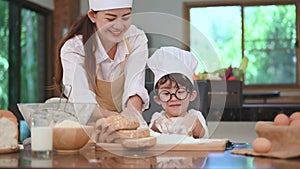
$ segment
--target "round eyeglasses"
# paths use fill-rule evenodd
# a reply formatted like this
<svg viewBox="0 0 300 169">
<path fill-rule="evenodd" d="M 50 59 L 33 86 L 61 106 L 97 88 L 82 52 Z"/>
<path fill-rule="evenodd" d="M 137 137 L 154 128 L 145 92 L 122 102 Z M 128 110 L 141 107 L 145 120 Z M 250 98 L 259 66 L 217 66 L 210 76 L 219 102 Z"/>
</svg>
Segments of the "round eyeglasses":
<svg viewBox="0 0 300 169">
<path fill-rule="evenodd" d="M 179 100 L 183 100 L 187 98 L 189 92 L 184 88 L 179 88 L 174 92 L 176 93 L 171 93 L 171 92 L 167 90 L 163 90 L 158 93 L 158 97 L 162 102 L 166 102 L 170 101 L 173 95 Z"/>
</svg>

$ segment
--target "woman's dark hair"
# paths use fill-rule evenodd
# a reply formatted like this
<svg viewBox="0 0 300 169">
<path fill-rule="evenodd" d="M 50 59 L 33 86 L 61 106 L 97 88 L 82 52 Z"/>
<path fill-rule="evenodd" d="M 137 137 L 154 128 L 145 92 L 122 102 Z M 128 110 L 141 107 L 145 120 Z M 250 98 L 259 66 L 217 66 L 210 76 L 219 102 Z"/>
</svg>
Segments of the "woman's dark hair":
<svg viewBox="0 0 300 169">
<path fill-rule="evenodd" d="M 62 86 L 63 86 L 62 82 L 63 70 L 61 61 L 61 57 L 60 55 L 61 49 L 65 42 L 70 39 L 77 35 L 82 35 L 82 41 L 84 45 L 84 49 L 86 54 L 85 57 L 87 57 L 85 60 L 85 66 L 87 70 L 89 79 L 92 83 L 94 82 L 96 62 L 95 61 L 95 57 L 93 57 L 93 53 L 95 48 L 93 46 L 95 41 L 94 40 L 94 35 L 96 31 L 96 28 L 95 23 L 91 22 L 87 14 L 86 15 L 81 18 L 81 19 L 74 23 L 66 35 L 58 44 L 56 52 L 56 71 L 54 81 L 53 89 L 59 89 L 60 92 L 62 92 Z M 89 45 L 85 45 L 87 44 L 87 41 Z"/>
<path fill-rule="evenodd" d="M 169 83 L 169 87 L 171 88 L 173 83 L 176 83 L 176 85 L 179 89 L 179 85 L 186 87 L 187 90 L 189 91 L 193 91 L 194 87 L 192 83 L 185 75 L 178 73 L 171 73 L 173 74 L 168 74 L 159 79 L 155 86 L 155 90 L 157 91 L 159 87 L 160 86 L 164 84 Z"/>
</svg>

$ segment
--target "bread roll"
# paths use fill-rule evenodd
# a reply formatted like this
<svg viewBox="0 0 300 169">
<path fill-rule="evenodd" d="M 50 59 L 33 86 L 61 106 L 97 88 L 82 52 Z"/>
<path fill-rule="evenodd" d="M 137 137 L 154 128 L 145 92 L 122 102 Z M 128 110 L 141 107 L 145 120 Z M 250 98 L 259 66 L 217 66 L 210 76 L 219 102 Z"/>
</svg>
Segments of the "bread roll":
<svg viewBox="0 0 300 169">
<path fill-rule="evenodd" d="M 18 146 L 18 121 L 15 115 L 11 112 L 7 110 L 0 110 L 0 141 L 0 149 L 16 149 Z"/>
</svg>

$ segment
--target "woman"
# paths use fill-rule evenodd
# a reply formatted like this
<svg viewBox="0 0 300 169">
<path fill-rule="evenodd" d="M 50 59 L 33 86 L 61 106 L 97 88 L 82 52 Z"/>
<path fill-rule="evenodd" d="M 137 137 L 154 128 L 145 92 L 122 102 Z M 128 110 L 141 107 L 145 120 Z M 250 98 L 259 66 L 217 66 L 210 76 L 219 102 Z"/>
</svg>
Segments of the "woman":
<svg viewBox="0 0 300 169">
<path fill-rule="evenodd" d="M 148 107 L 149 98 L 146 90 L 144 86 L 145 76 L 145 67 L 148 56 L 148 52 L 147 39 L 144 32 L 140 30 L 131 23 L 132 0 L 89 0 L 90 9 L 86 15 L 76 23 L 72 27 L 65 37 L 63 38 L 58 47 L 58 69 L 56 73 L 56 86 L 60 88 L 65 85 L 70 85 L 72 88 L 64 92 L 65 96 L 69 96 L 69 101 L 77 103 L 98 103 L 100 109 L 104 116 L 108 116 L 124 110 L 124 108 L 129 106 L 141 112 L 144 109 Z"/>
</svg>

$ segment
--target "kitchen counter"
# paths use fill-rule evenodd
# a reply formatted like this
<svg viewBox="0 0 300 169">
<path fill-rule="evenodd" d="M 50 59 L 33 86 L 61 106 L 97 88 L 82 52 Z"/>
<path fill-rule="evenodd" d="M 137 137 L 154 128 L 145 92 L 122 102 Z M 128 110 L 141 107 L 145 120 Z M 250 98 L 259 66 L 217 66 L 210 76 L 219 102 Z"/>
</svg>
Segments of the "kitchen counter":
<svg viewBox="0 0 300 169">
<path fill-rule="evenodd" d="M 89 146 L 82 149 L 79 153 L 71 154 L 59 154 L 53 151 L 53 158 L 45 160 L 32 158 L 30 151 L 26 151 L 22 149 L 19 152 L 6 154 L 0 154 L 0 167 L 3 168 L 144 168 L 142 169 L 151 168 L 221 168 L 240 169 L 249 168 L 254 169 L 261 168 L 284 169 L 288 168 L 291 169 L 300 167 L 300 158 L 285 160 L 268 158 L 237 155 L 231 154 L 230 150 L 222 151 L 170 151 L 152 156 L 146 156 L 150 152 L 141 151 L 135 154 L 130 154 L 131 152 L 122 152 L 124 156 L 120 156 L 107 151 L 95 151 L 95 147 Z M 129 153 L 131 157 L 126 157 Z M 246 144 L 246 146 L 250 146 Z"/>
</svg>

